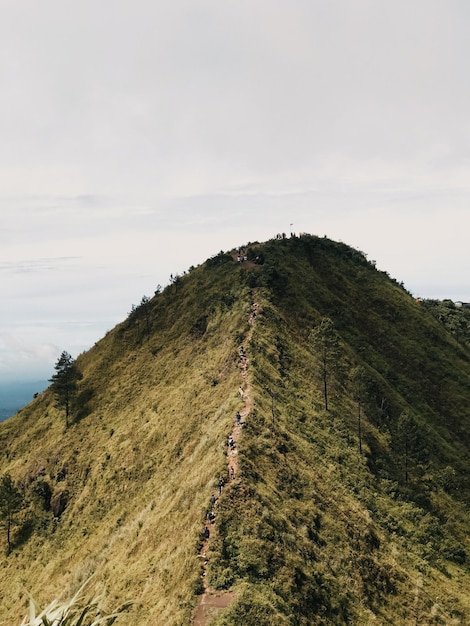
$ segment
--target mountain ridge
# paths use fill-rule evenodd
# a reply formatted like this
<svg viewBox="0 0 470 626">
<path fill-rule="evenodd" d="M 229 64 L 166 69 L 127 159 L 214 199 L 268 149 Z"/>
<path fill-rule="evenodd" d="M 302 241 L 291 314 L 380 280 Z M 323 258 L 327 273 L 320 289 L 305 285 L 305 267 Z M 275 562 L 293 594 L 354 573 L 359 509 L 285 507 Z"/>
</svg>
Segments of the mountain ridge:
<svg viewBox="0 0 470 626">
<path fill-rule="evenodd" d="M 214 617 L 213 624 L 308 624 L 429 623 L 464 624 L 470 613 L 465 587 L 469 583 L 468 506 L 470 359 L 468 346 L 447 330 L 423 302 L 417 302 L 399 283 L 377 269 L 361 252 L 330 239 L 306 236 L 243 245 L 243 260 L 238 261 L 238 250 L 218 253 L 142 303 L 90 350 L 76 358 L 83 375 L 77 419 L 66 431 L 49 389 L 0 427 L 3 454 L 1 472 L 8 471 L 21 486 L 29 503 L 17 523 L 14 552 L 2 562 L 0 601 L 5 607 L 0 624 L 21 620 L 27 596 L 18 587 L 19 581 L 45 604 L 58 595 L 68 595 L 92 572 L 113 601 L 137 600 L 128 618 L 134 624 L 188 624 L 201 588 L 201 568 L 197 557 L 209 497 L 220 475 L 226 476 L 226 440 L 241 402 L 238 346 L 245 335 L 254 292 L 259 306 L 254 330 L 247 346 L 252 408 L 238 448 L 239 474 L 218 502 L 216 523 L 208 555 L 207 576 L 212 588 L 236 591 L 234 603 Z M 338 339 L 338 352 L 328 380 L 330 410 L 325 410 L 317 353 L 310 336 L 324 319 L 332 320 Z M 55 513 L 44 494 L 45 484 L 61 505 Z M 364 387 L 359 395 L 351 376 L 360 367 Z M 358 429 L 358 410 L 362 412 L 361 433 Z"/>
</svg>

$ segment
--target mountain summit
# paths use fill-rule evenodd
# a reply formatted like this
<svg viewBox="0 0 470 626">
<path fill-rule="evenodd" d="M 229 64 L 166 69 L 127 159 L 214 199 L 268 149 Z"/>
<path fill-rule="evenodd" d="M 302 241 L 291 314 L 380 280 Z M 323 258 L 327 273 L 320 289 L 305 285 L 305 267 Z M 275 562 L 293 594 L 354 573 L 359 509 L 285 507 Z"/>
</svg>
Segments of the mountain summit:
<svg viewBox="0 0 470 626">
<path fill-rule="evenodd" d="M 0 626 L 19 624 L 26 614 L 30 593 L 40 606 L 71 597 L 89 576 L 91 591 L 103 592 L 111 608 L 130 600 L 134 603 L 116 622 L 135 626 L 236 625 L 470 624 L 470 519 L 469 515 L 470 359 L 467 318 L 461 316 L 458 334 L 442 322 L 431 303 L 416 300 L 398 282 L 376 268 L 362 252 L 326 238 L 304 235 L 255 243 L 215 255 L 132 308 L 127 318 L 75 361 L 82 375 L 68 426 L 50 388 L 0 427 L 0 475 L 10 475 L 24 502 L 12 519 L 10 555 L 5 549 L 0 572 Z"/>
</svg>

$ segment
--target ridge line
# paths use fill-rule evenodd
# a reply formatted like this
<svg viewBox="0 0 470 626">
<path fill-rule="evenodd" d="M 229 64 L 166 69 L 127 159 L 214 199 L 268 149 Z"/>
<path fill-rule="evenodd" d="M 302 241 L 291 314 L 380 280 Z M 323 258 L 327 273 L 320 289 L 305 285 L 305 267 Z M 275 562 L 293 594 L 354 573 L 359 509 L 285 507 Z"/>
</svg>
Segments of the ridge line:
<svg viewBox="0 0 470 626">
<path fill-rule="evenodd" d="M 207 513 L 204 527 L 202 544 L 197 557 L 202 561 L 202 577 L 203 591 L 199 596 L 191 621 L 191 626 L 206 626 L 212 616 L 211 612 L 225 608 L 234 600 L 235 594 L 227 590 L 217 591 L 210 588 L 207 579 L 207 570 L 208 560 L 207 553 L 210 543 L 211 529 L 215 527 L 217 502 L 221 496 L 225 485 L 229 486 L 236 478 L 239 470 L 237 444 L 240 439 L 243 426 L 251 411 L 251 387 L 248 372 L 248 360 L 245 350 L 244 344 L 249 342 L 259 309 L 259 305 L 255 298 L 255 291 L 252 289 L 250 311 L 248 319 L 249 329 L 245 332 L 242 342 L 238 347 L 242 382 L 237 392 L 243 404 L 242 409 L 237 411 L 232 429 L 227 439 L 226 450 L 226 458 L 228 479 L 219 478 L 217 492 L 210 495 L 210 508 Z"/>
</svg>

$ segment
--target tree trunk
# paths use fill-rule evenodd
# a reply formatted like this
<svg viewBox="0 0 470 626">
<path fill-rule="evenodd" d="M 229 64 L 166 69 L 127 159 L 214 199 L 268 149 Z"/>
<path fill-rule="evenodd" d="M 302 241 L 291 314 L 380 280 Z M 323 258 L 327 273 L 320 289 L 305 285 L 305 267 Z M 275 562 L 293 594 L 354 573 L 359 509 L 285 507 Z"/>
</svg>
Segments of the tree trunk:
<svg viewBox="0 0 470 626">
<path fill-rule="evenodd" d="M 326 361 L 324 361 L 323 366 L 323 386 L 324 394 L 325 410 L 328 411 L 328 393 L 327 376 L 327 372 Z"/>
<path fill-rule="evenodd" d="M 361 455 L 362 453 L 362 441 L 361 422 L 361 404 L 362 403 L 358 402 L 358 427 L 359 447 L 359 451 Z"/>
</svg>

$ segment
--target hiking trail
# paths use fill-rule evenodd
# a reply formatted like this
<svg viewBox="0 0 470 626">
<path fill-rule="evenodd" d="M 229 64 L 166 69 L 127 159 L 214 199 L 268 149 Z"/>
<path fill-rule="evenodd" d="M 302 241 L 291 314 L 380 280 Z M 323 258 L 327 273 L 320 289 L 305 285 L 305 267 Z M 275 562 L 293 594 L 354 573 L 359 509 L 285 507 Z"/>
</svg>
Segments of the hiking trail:
<svg viewBox="0 0 470 626">
<path fill-rule="evenodd" d="M 258 304 L 253 297 L 248 320 L 249 328 L 245 335 L 241 344 L 238 348 L 242 381 L 238 391 L 242 404 L 239 414 L 240 418 L 236 417 L 230 434 L 227 440 L 226 462 L 227 466 L 227 478 L 211 496 L 212 510 L 215 514 L 218 498 L 222 496 L 223 488 L 227 489 L 237 476 L 238 472 L 238 452 L 237 445 L 240 439 L 243 426 L 251 410 L 250 380 L 248 374 L 248 359 L 245 352 L 245 343 L 249 342 L 258 311 Z M 191 626 L 206 626 L 218 611 L 228 606 L 235 598 L 235 593 L 226 590 L 218 591 L 210 587 L 207 579 L 208 551 L 211 535 L 216 531 L 216 520 L 207 519 L 204 527 L 209 529 L 209 536 L 204 538 L 198 556 L 202 564 L 202 579 L 204 590 L 200 596 L 191 620 Z"/>
</svg>

